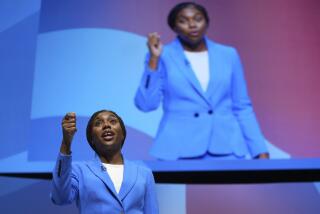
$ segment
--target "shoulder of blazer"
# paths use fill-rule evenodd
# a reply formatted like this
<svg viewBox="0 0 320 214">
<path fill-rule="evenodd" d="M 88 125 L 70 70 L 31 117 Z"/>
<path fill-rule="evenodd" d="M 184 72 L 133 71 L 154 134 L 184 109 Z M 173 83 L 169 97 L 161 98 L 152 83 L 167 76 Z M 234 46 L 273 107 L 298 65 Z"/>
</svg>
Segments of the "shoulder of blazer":
<svg viewBox="0 0 320 214">
<path fill-rule="evenodd" d="M 231 54 L 237 51 L 236 50 L 233 46 L 231 46 L 227 45 L 215 42 L 216 41 L 211 40 L 206 37 L 205 38 L 205 39 L 207 46 L 210 52 L 210 50 L 212 50 L 217 51 L 224 54 Z"/>
<path fill-rule="evenodd" d="M 150 174 L 152 174 L 152 170 L 143 164 L 136 163 L 135 161 L 132 161 L 125 159 L 125 163 L 129 165 L 128 166 L 132 169 L 136 169 L 138 174 L 139 174 L 143 176 Z"/>
<path fill-rule="evenodd" d="M 165 45 L 164 46 L 162 54 L 162 56 L 167 56 L 169 54 L 175 54 L 177 51 L 182 53 L 182 47 L 178 39 L 177 38 L 173 40 L 169 43 Z"/>
<path fill-rule="evenodd" d="M 142 163 L 140 164 L 135 161 L 130 160 L 126 159 L 124 159 L 124 161 L 127 166 L 127 167 L 139 170 L 139 171 L 141 170 L 145 171 L 146 170 L 151 170 L 148 168 L 144 165 Z"/>
</svg>

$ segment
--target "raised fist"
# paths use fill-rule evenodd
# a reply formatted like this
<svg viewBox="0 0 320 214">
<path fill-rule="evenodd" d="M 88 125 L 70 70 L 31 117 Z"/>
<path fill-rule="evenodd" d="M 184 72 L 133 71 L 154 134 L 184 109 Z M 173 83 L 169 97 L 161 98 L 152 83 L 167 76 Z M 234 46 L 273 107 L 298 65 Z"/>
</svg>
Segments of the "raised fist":
<svg viewBox="0 0 320 214">
<path fill-rule="evenodd" d="M 76 131 L 77 131 L 76 124 L 76 115 L 74 112 L 70 112 L 65 115 L 62 121 L 63 138 L 63 142 L 66 146 L 70 147 L 72 142 L 73 137 Z"/>
</svg>

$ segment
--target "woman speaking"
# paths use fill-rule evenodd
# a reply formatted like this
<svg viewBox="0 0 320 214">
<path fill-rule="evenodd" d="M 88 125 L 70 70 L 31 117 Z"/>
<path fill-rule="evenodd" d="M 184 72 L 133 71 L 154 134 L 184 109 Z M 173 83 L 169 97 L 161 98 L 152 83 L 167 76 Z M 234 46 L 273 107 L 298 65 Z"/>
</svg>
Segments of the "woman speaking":
<svg viewBox="0 0 320 214">
<path fill-rule="evenodd" d="M 53 174 L 51 198 L 54 203 L 60 205 L 76 202 L 80 212 L 85 214 L 102 213 L 151 214 L 159 214 L 156 196 L 154 180 L 151 170 L 143 166 L 134 163 L 124 158 L 121 152 L 126 136 L 126 130 L 122 119 L 114 112 L 106 110 L 102 110 L 93 114 L 88 123 L 86 133 L 88 142 L 92 149 L 96 154 L 95 160 L 79 163 L 72 163 L 71 147 L 73 137 L 76 131 L 76 117 L 75 113 L 67 113 L 63 119 L 62 123 L 63 137 L 56 165 Z"/>
<path fill-rule="evenodd" d="M 151 149 L 151 154 L 157 158 L 163 160 L 220 158 L 225 159 L 240 159 L 245 157 L 249 151 L 252 158 L 269 158 L 264 138 L 257 122 L 247 90 L 240 58 L 235 48 L 217 43 L 209 39 L 205 35 L 209 25 L 209 19 L 206 9 L 202 6 L 193 2 L 187 2 L 176 5 L 170 12 L 167 19 L 169 27 L 176 33 L 177 38 L 163 47 L 159 34 L 155 32 L 148 35 L 148 43 L 149 52 L 146 59 L 145 71 L 135 97 L 135 105 L 142 111 L 147 112 L 157 109 L 162 103 L 163 114 L 154 143 Z"/>
</svg>

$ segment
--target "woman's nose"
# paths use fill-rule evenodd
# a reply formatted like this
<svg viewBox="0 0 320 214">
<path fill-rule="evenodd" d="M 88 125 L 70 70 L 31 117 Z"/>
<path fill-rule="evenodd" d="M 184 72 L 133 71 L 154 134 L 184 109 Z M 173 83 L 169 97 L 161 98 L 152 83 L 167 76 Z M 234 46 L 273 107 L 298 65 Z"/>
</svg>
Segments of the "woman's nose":
<svg viewBox="0 0 320 214">
<path fill-rule="evenodd" d="M 109 123 L 108 122 L 104 122 L 103 125 L 103 129 L 110 128 L 111 127 Z"/>
<path fill-rule="evenodd" d="M 191 20 L 190 22 L 189 20 L 189 27 L 192 28 L 196 26 L 195 21 Z"/>
</svg>

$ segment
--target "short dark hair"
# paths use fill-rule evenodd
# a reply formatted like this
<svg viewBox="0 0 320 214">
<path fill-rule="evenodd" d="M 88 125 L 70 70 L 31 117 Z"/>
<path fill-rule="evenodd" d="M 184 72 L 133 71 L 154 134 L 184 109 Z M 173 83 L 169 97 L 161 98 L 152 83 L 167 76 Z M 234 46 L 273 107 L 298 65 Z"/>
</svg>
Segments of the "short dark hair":
<svg viewBox="0 0 320 214">
<path fill-rule="evenodd" d="M 167 22 L 169 26 L 173 31 L 175 27 L 175 25 L 176 19 L 179 12 L 184 9 L 188 7 L 194 7 L 198 10 L 203 14 L 205 19 L 208 25 L 209 23 L 209 17 L 207 11 L 203 6 L 198 4 L 194 2 L 183 2 L 178 4 L 173 8 L 171 10 L 167 18 Z"/>
<path fill-rule="evenodd" d="M 105 112 L 109 112 L 113 114 L 119 121 L 120 125 L 122 129 L 123 135 L 124 136 L 123 141 L 121 146 L 123 146 L 126 136 L 126 130 L 125 125 L 121 117 L 114 112 L 110 110 L 103 109 L 103 110 L 98 111 L 93 114 L 90 118 L 87 125 L 86 130 L 86 137 L 89 144 L 94 151 L 95 151 L 95 149 L 92 144 L 92 133 L 93 123 L 95 119 L 100 113 Z"/>
</svg>

